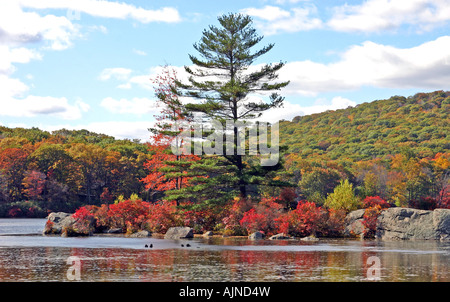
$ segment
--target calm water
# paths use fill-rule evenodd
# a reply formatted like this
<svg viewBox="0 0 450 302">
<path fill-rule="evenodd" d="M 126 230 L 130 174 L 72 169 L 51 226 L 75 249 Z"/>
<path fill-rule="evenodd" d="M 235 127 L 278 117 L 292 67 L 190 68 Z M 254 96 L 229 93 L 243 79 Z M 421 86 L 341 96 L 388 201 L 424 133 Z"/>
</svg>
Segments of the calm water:
<svg viewBox="0 0 450 302">
<path fill-rule="evenodd" d="M 64 238 L 57 236 L 40 236 L 45 223 L 45 219 L 0 219 L 0 281 L 67 281 L 67 272 L 73 263 L 66 264 L 69 256 L 77 256 L 81 262 L 80 273 L 81 281 L 368 281 L 368 272 L 373 273 L 375 267 L 379 262 L 379 276 L 381 281 L 450 281 L 449 265 L 450 261 L 450 243 L 430 241 L 402 242 L 389 242 L 349 240 L 323 240 L 312 243 L 297 241 L 255 241 L 222 238 L 185 240 L 176 241 L 151 238 L 132 238 L 97 236 L 84 238 Z M 152 249 L 144 248 L 144 244 L 154 244 Z M 180 247 L 189 243 L 191 247 Z"/>
</svg>

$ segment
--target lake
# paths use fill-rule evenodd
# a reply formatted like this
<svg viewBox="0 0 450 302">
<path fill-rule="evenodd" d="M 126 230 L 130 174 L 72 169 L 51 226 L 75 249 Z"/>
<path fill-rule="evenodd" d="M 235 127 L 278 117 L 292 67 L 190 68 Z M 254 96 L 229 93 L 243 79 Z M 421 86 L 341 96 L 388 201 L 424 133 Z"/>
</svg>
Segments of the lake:
<svg viewBox="0 0 450 302">
<path fill-rule="evenodd" d="M 152 238 L 127 238 L 120 236 L 99 236 L 68 238 L 57 236 L 41 236 L 46 219 L 0 219 L 0 281 L 68 281 L 73 279 L 84 281 L 272 281 L 366 281 L 374 280 L 387 281 L 433 281 L 450 282 L 450 243 L 433 241 L 404 241 L 386 242 L 374 240 L 324 239 L 317 242 L 305 242 L 297 240 L 270 241 L 266 240 L 255 241 L 239 238 L 215 238 L 209 239 L 197 238 L 190 240 L 168 240 Z M 146 244 L 152 244 L 154 248 L 144 248 Z"/>
</svg>

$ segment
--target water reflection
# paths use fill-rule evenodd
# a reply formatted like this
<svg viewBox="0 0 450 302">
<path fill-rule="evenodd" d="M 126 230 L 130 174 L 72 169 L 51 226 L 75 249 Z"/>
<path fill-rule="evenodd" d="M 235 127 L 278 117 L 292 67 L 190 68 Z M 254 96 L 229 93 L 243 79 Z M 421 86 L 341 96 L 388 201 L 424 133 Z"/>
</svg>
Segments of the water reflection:
<svg viewBox="0 0 450 302">
<path fill-rule="evenodd" d="M 217 241 L 192 242 L 193 248 L 173 248 L 151 249 L 126 248 L 50 247 L 10 246 L 0 248 L 0 281 L 67 281 L 66 274 L 69 267 L 66 262 L 68 256 L 78 256 L 81 261 L 81 281 L 87 281 L 360 281 L 367 280 L 368 260 L 372 255 L 380 258 L 380 277 L 382 281 L 450 281 L 449 265 L 449 245 L 437 242 L 405 242 L 349 241 L 341 240 L 311 244 L 290 241 L 278 242 L 260 242 L 257 246 L 254 242 L 225 239 L 219 246 Z M 180 245 L 174 242 L 173 246 Z"/>
</svg>

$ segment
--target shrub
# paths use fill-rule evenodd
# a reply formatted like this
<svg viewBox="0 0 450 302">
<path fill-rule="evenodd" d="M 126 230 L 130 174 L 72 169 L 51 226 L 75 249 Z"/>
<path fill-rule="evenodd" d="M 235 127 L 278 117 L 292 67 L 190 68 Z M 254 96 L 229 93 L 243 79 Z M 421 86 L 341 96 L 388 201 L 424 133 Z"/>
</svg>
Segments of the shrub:
<svg viewBox="0 0 450 302">
<path fill-rule="evenodd" d="M 433 210 L 437 208 L 438 206 L 438 201 L 435 199 L 431 197 L 422 197 L 417 200 L 415 199 L 408 202 L 409 207 L 410 207 L 423 210 Z"/>
<path fill-rule="evenodd" d="M 257 212 L 255 208 L 252 208 L 252 209 L 244 213 L 243 217 L 240 221 L 240 225 L 246 230 L 248 234 L 258 231 L 262 231 L 267 229 L 268 228 L 267 223 L 267 217 L 266 217 L 262 214 Z"/>
<path fill-rule="evenodd" d="M 281 189 L 279 200 L 283 203 L 284 203 L 286 208 L 290 209 L 291 207 L 294 208 L 295 208 L 295 204 L 294 206 L 297 197 L 298 197 L 296 193 L 294 188 L 288 187 Z"/>
<path fill-rule="evenodd" d="M 340 210 L 344 210 L 348 212 L 355 210 L 360 206 L 360 202 L 358 198 L 354 194 L 353 186 L 346 178 L 343 182 L 342 180 L 339 185 L 334 189 L 333 193 L 329 194 L 325 202 L 325 206 L 331 209 Z"/>
<path fill-rule="evenodd" d="M 346 211 L 341 209 L 342 210 L 329 209 L 326 221 L 325 226 L 321 231 L 323 236 L 333 237 L 337 237 L 341 236 L 343 232 L 345 227 L 345 223 Z"/>
<path fill-rule="evenodd" d="M 14 202 L 10 204 L 5 204 L 3 209 L 0 210 L 0 212 L 4 212 L 4 216 L 8 217 L 17 218 L 23 217 L 28 218 L 41 218 L 46 217 L 47 213 L 42 209 L 38 202 L 34 201 L 30 201 L 22 201 Z"/>
<path fill-rule="evenodd" d="M 237 197 L 233 199 L 230 205 L 228 205 L 225 209 L 226 214 L 223 216 L 225 216 L 222 220 L 224 227 L 224 234 L 231 235 L 244 235 L 246 231 L 241 225 L 240 222 L 244 217 L 244 213 L 250 210 L 252 206 L 249 200 Z"/>
<path fill-rule="evenodd" d="M 108 215 L 109 207 L 107 204 L 103 204 L 99 207 L 92 206 L 90 210 L 92 214 L 93 214 L 96 221 L 96 227 L 97 231 L 101 231 L 110 228 L 110 218 Z"/>
<path fill-rule="evenodd" d="M 184 226 L 188 226 L 193 228 L 195 233 L 203 233 L 210 230 L 214 229 L 216 223 L 216 219 L 220 221 L 220 213 L 213 213 L 212 209 L 208 207 L 202 207 L 200 208 L 179 210 L 179 215 L 182 216 L 183 224 Z"/>
<path fill-rule="evenodd" d="M 13 218 L 22 217 L 23 215 L 22 210 L 18 207 L 14 206 L 10 208 L 8 212 L 8 216 Z"/>
<path fill-rule="evenodd" d="M 62 231 L 69 235 L 72 233 L 87 235 L 91 234 L 95 231 L 94 216 L 89 209 L 89 206 L 85 206 L 80 208 L 71 216 L 76 220 L 73 224 L 71 229 L 66 229 Z"/>
<path fill-rule="evenodd" d="M 138 230 L 142 230 L 147 228 L 147 215 L 149 214 L 150 204 L 141 200 L 125 200 L 116 204 L 111 204 L 107 213 L 109 225 L 112 228 L 121 228 L 125 232 L 129 233 Z"/>
<path fill-rule="evenodd" d="M 379 206 L 382 208 L 389 208 L 390 206 L 390 204 L 378 196 L 367 196 L 362 202 L 363 208 L 369 208 L 377 206 Z"/>
<path fill-rule="evenodd" d="M 147 230 L 153 232 L 166 232 L 171 226 L 178 226 L 183 224 L 175 204 L 171 202 L 157 203 L 152 204 L 138 199 L 133 200 L 124 200 L 116 204 L 107 205 L 103 205 L 99 207 L 90 205 L 79 208 L 73 216 L 78 221 L 73 225 L 77 226 L 75 231 L 81 230 L 83 232 L 93 231 L 92 226 L 97 231 L 110 228 L 119 228 L 124 232 L 130 234 L 142 230 Z"/>
<path fill-rule="evenodd" d="M 327 216 L 327 212 L 323 208 L 319 207 L 313 202 L 304 201 L 299 203 L 296 209 L 282 215 L 276 220 L 279 232 L 289 234 L 295 236 L 303 237 L 311 235 L 315 235 L 318 233 L 322 233 L 325 227 L 326 220 Z"/>
<path fill-rule="evenodd" d="M 363 217 L 362 223 L 364 227 L 363 234 L 364 237 L 374 237 L 376 232 L 377 219 L 383 209 L 389 208 L 390 204 L 378 196 L 368 196 L 362 201 L 363 207 L 365 210 Z"/>
<path fill-rule="evenodd" d="M 182 224 L 181 218 L 179 216 L 177 211 L 176 202 L 162 202 L 160 203 L 155 203 L 150 205 L 148 209 L 148 215 L 147 223 L 149 231 L 160 233 L 165 233 L 170 227 L 175 226 L 181 226 Z"/>
<path fill-rule="evenodd" d="M 382 209 L 380 205 L 376 205 L 366 209 L 364 214 L 363 217 L 362 223 L 364 227 L 363 234 L 364 237 L 374 237 L 376 231 L 377 219 Z"/>
<path fill-rule="evenodd" d="M 241 227 L 245 228 L 248 234 L 258 231 L 261 231 L 268 235 L 272 234 L 276 231 L 277 227 L 276 223 L 276 219 L 280 216 L 283 206 L 277 202 L 279 198 L 275 198 L 262 198 L 261 202 L 255 206 L 255 207 L 244 213 L 243 217 L 240 221 Z"/>
</svg>

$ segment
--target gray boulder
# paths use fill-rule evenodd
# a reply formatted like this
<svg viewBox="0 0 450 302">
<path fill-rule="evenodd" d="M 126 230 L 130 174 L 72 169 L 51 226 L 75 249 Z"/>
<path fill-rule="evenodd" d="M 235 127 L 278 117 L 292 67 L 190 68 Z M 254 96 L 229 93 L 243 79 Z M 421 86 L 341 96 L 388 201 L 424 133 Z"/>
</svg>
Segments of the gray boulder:
<svg viewBox="0 0 450 302">
<path fill-rule="evenodd" d="M 214 235 L 212 231 L 206 231 L 203 235 L 203 237 L 212 237 Z"/>
<path fill-rule="evenodd" d="M 92 216 L 88 216 L 82 220 L 77 220 L 72 217 L 74 216 L 70 216 L 70 220 L 69 220 L 67 225 L 62 228 L 61 236 L 67 237 L 88 236 L 92 235 L 95 232 L 96 228 L 95 229 L 96 219 Z"/>
<path fill-rule="evenodd" d="M 269 238 L 269 240 L 279 240 L 290 239 L 292 238 L 283 233 L 279 233 L 279 234 L 274 235 Z"/>
<path fill-rule="evenodd" d="M 43 233 L 46 234 L 60 234 L 65 237 L 80 236 L 86 236 L 91 235 L 95 230 L 95 222 L 96 222 L 94 217 L 88 217 L 82 221 L 77 221 L 71 214 L 63 212 L 53 212 L 48 215 L 47 220 Z"/>
<path fill-rule="evenodd" d="M 256 232 L 255 232 L 249 235 L 248 238 L 251 240 L 255 240 L 264 239 L 265 236 L 264 233 L 263 233 L 259 231 Z"/>
<path fill-rule="evenodd" d="M 46 234 L 61 234 L 63 231 L 63 229 L 70 228 L 74 224 L 75 220 L 76 219 L 72 218 L 72 214 L 67 213 L 63 212 L 53 212 L 48 215 L 46 224 L 43 233 Z"/>
<path fill-rule="evenodd" d="M 364 227 L 362 223 L 363 219 L 363 216 L 365 212 L 365 209 L 358 209 L 347 214 L 346 218 L 345 219 L 345 227 L 343 232 L 344 236 L 348 237 L 359 236 L 363 233 L 364 229 Z"/>
<path fill-rule="evenodd" d="M 409 208 L 390 208 L 381 212 L 381 213 L 377 220 L 377 228 L 376 237 L 383 240 L 450 240 L 450 209 L 436 209 L 433 211 L 421 210 Z"/>
<path fill-rule="evenodd" d="M 318 240 L 320 239 L 314 236 L 306 236 L 308 237 L 304 237 L 299 240 L 303 241 L 314 242 L 320 241 Z"/>
<path fill-rule="evenodd" d="M 136 232 L 129 235 L 128 237 L 133 238 L 141 238 L 150 237 L 151 235 L 151 233 L 145 230 L 141 230 L 141 231 Z"/>
<path fill-rule="evenodd" d="M 193 229 L 189 227 L 171 227 L 166 233 L 164 237 L 164 239 L 178 239 L 193 238 Z"/>
<path fill-rule="evenodd" d="M 118 234 L 123 233 L 123 232 L 122 228 L 111 228 L 107 230 L 102 231 L 104 232 L 102 233 L 111 234 Z"/>
</svg>

